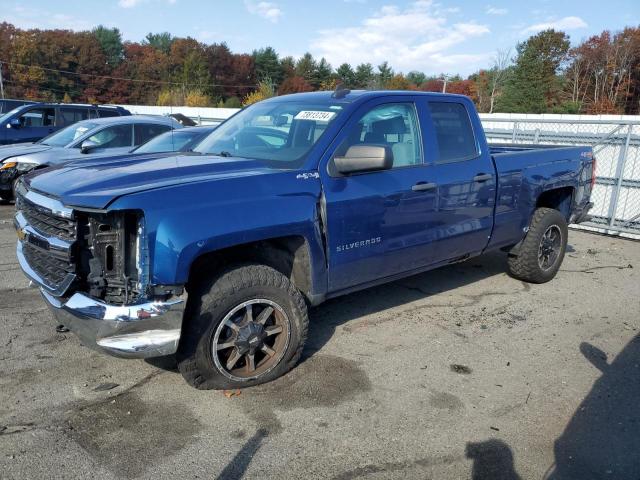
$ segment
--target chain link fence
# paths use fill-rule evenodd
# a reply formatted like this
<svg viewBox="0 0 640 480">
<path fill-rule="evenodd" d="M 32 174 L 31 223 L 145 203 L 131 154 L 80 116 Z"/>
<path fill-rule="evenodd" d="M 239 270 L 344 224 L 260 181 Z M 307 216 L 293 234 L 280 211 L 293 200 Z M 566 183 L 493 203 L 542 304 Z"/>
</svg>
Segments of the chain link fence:
<svg viewBox="0 0 640 480">
<path fill-rule="evenodd" d="M 597 161 L 596 182 L 592 196 L 594 206 L 590 213 L 593 217 L 591 221 L 580 225 L 582 228 L 595 229 L 604 233 L 628 236 L 640 239 L 640 120 L 553 119 L 523 118 L 496 118 L 482 115 L 482 121 L 489 143 L 547 144 L 572 146 L 587 145 L 592 147 Z"/>
</svg>

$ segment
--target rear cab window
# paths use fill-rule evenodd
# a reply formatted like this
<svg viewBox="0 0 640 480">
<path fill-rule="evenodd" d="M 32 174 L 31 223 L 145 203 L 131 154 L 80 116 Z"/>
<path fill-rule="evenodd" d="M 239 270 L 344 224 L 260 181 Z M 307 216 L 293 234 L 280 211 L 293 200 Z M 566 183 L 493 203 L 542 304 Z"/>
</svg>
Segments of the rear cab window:
<svg viewBox="0 0 640 480">
<path fill-rule="evenodd" d="M 479 154 L 477 144 L 469 114 L 464 104 L 456 102 L 429 101 L 428 105 L 438 147 L 438 153 L 435 164 L 458 162 L 476 158 Z"/>
</svg>

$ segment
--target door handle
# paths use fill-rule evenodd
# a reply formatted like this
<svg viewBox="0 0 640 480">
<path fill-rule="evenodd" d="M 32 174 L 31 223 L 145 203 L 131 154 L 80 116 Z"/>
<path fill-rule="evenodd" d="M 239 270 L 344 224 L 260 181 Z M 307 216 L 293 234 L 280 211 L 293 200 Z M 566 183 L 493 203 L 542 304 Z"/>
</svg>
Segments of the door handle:
<svg viewBox="0 0 640 480">
<path fill-rule="evenodd" d="M 476 182 L 483 182 L 489 180 L 494 177 L 490 174 L 479 173 L 481 174 L 478 174 L 472 179 Z"/>
<path fill-rule="evenodd" d="M 412 191 L 426 191 L 431 190 L 437 188 L 437 184 L 432 182 L 428 183 L 424 182 L 419 182 L 412 186 Z"/>
</svg>

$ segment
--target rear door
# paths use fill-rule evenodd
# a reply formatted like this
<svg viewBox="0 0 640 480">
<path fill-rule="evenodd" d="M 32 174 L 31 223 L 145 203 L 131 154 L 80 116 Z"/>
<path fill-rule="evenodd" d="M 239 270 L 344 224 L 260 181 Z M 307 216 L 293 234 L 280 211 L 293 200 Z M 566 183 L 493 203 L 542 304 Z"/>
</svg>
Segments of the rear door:
<svg viewBox="0 0 640 480">
<path fill-rule="evenodd" d="M 432 127 L 430 134 L 430 142 L 436 151 L 434 160 L 435 180 L 438 184 L 437 213 L 438 230 L 437 235 L 438 240 L 434 255 L 439 262 L 479 253 L 487 246 L 493 226 L 494 210 L 496 190 L 496 173 L 486 145 L 480 142 L 475 130 L 481 129 L 481 125 L 474 125 L 469 111 L 471 107 L 461 100 L 444 99 L 430 99 L 426 104 Z"/>
<path fill-rule="evenodd" d="M 75 123 L 79 121 L 88 119 L 89 115 L 90 109 L 83 107 L 72 107 L 60 106 L 57 124 L 58 128 L 64 127 Z"/>
<path fill-rule="evenodd" d="M 329 291 L 335 292 L 412 270 L 433 263 L 430 228 L 436 205 L 436 190 L 432 166 L 425 162 L 424 147 L 421 131 L 422 113 L 414 96 L 387 96 L 366 103 L 356 111 L 336 138 L 320 169 L 326 204 L 327 244 L 329 267 Z M 349 147 L 357 144 L 390 146 L 394 156 L 393 169 L 342 176 L 331 169 L 333 157 L 343 155 Z"/>
</svg>

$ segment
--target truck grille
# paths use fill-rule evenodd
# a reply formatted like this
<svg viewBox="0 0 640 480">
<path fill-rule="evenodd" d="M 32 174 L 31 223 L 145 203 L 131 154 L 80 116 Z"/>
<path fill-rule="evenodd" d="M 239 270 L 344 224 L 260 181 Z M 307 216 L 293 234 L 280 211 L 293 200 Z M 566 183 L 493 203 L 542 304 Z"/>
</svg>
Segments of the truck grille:
<svg viewBox="0 0 640 480">
<path fill-rule="evenodd" d="M 75 273 L 75 265 L 67 259 L 61 257 L 53 254 L 49 251 L 36 246 L 29 242 L 24 242 L 23 247 L 23 254 L 30 266 L 46 283 L 49 287 L 57 287 L 61 285 L 69 274 Z"/>
<path fill-rule="evenodd" d="M 17 195 L 16 202 L 16 209 L 21 211 L 30 226 L 47 236 L 53 236 L 68 242 L 73 242 L 76 238 L 76 223 L 72 220 L 55 216 L 44 208 L 30 202 L 20 195 Z"/>
<path fill-rule="evenodd" d="M 76 265 L 74 252 L 76 248 L 77 230 L 76 221 L 71 218 L 67 218 L 57 213 L 57 209 L 66 209 L 59 202 L 36 193 L 29 192 L 22 184 L 16 190 L 16 224 L 21 241 L 19 251 L 27 265 L 24 269 L 38 283 L 54 295 L 59 296 L 63 295 L 76 278 Z"/>
</svg>

